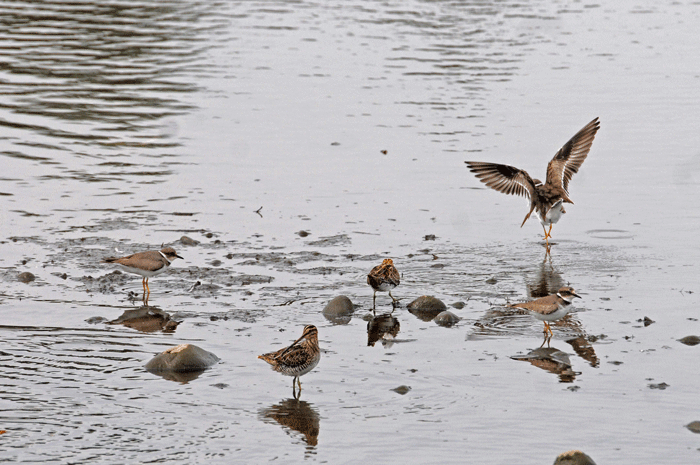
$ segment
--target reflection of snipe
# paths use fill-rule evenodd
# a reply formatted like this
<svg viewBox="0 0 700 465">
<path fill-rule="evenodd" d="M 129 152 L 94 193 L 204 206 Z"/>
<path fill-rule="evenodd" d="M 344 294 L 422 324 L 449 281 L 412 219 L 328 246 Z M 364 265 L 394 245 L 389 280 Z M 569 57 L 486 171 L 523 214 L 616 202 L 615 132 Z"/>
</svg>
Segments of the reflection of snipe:
<svg viewBox="0 0 700 465">
<path fill-rule="evenodd" d="M 261 411 L 259 415 L 263 421 L 273 420 L 288 429 L 302 434 L 305 443 L 313 448 L 317 445 L 320 428 L 320 416 L 309 403 L 295 398 L 288 399 Z"/>
<path fill-rule="evenodd" d="M 572 365 L 569 356 L 565 353 L 555 348 L 547 347 L 548 348 L 541 347 L 521 356 L 512 356 L 511 358 L 515 360 L 526 361 L 537 367 L 550 372 L 559 376 L 560 382 L 564 382 L 569 383 L 574 381 L 577 373 L 572 370 Z"/>
<path fill-rule="evenodd" d="M 318 333 L 317 328 L 313 325 L 305 326 L 301 337 L 294 341 L 290 346 L 274 352 L 263 354 L 258 357 L 271 365 L 274 370 L 284 375 L 293 377 L 293 394 L 296 398 L 296 391 L 295 381 L 298 382 L 299 390 L 299 396 L 301 392 L 301 386 L 299 377 L 311 371 L 318 363 L 320 359 L 320 349 L 318 343 Z"/>
<path fill-rule="evenodd" d="M 388 314 L 384 314 L 370 318 L 367 326 L 368 342 L 368 346 L 374 346 L 377 341 L 381 340 L 384 345 L 395 338 L 399 332 L 400 326 L 398 319 Z"/>
</svg>

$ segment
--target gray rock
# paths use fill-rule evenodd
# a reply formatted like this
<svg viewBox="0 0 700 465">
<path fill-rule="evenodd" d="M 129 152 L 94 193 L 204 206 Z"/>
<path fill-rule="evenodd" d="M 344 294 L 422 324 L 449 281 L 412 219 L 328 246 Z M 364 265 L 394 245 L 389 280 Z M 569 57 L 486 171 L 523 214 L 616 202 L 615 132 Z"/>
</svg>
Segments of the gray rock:
<svg viewBox="0 0 700 465">
<path fill-rule="evenodd" d="M 354 311 L 354 307 L 352 302 L 346 295 L 341 295 L 332 299 L 324 308 L 322 312 L 326 319 L 336 324 L 348 324 Z"/>
<path fill-rule="evenodd" d="M 440 300 L 432 296 L 421 296 L 410 303 L 406 306 L 410 310 L 425 311 L 437 311 L 441 312 L 447 310 L 446 305 Z"/>
<path fill-rule="evenodd" d="M 37 278 L 30 272 L 22 272 L 24 273 L 20 273 L 17 277 L 18 281 L 22 282 L 23 283 L 28 283 L 33 281 Z"/>
<path fill-rule="evenodd" d="M 446 327 L 450 327 L 457 323 L 460 319 L 456 315 L 449 311 L 445 310 L 440 313 L 435 317 L 434 322 L 439 325 Z"/>
<path fill-rule="evenodd" d="M 559 455 L 555 460 L 554 465 L 596 465 L 594 461 L 586 454 L 580 451 L 576 450 L 572 450 Z"/>
<path fill-rule="evenodd" d="M 409 312 L 421 320 L 426 322 L 431 321 L 441 313 L 447 309 L 446 305 L 440 300 L 432 296 L 421 296 L 407 305 Z"/>
<path fill-rule="evenodd" d="M 191 344 L 184 344 L 168 349 L 157 355 L 146 364 L 145 368 L 149 371 L 154 373 L 171 372 L 181 373 L 201 371 L 212 366 L 220 360 L 217 356 L 212 353 Z"/>
<path fill-rule="evenodd" d="M 198 244 L 199 244 L 199 242 L 187 236 L 183 236 L 180 238 L 180 242 L 184 245 L 189 246 L 194 246 Z"/>
</svg>

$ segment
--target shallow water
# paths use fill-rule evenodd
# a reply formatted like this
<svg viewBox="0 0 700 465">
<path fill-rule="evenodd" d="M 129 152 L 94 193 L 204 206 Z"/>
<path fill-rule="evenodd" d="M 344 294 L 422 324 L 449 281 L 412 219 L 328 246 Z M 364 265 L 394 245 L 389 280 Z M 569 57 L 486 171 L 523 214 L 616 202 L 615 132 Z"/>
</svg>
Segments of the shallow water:
<svg viewBox="0 0 700 465">
<path fill-rule="evenodd" d="M 700 331 L 697 308 L 700 159 L 697 125 L 700 113 L 697 35 L 698 11 L 692 3 L 619 2 L 611 5 L 540 2 L 162 2 L 118 1 L 103 4 L 15 2 L 1 6 L 0 204 L 0 320 L 3 399 L 0 408 L 0 461 L 93 463 L 306 461 L 344 463 L 381 458 L 383 462 L 551 463 L 558 454 L 577 447 L 601 463 L 696 463 L 700 452 L 700 437 L 683 426 L 700 419 L 697 409 L 697 349 L 677 340 Z M 539 224 L 533 219 L 520 228 L 527 202 L 486 189 L 465 169 L 464 160 L 498 161 L 527 169 L 535 177 L 543 177 L 547 161 L 577 130 L 598 115 L 602 123 L 588 159 L 569 185 L 574 203 L 553 230 L 555 244 L 546 256 Z M 99 263 L 102 258 L 156 247 L 171 243 L 185 259 L 151 282 L 151 303 L 181 323 L 173 331 L 137 330 L 109 322 L 140 306 L 141 280 Z M 576 311 L 555 325 L 551 345 L 568 364 L 518 360 L 542 344 L 542 323 L 502 305 L 540 295 L 569 282 L 582 296 Z M 296 340 L 305 324 L 317 324 L 323 353 L 320 365 L 302 379 L 302 399 L 292 400 L 290 379 L 277 375 L 255 356 Z M 372 295 L 365 274 L 388 255 L 401 271 L 397 334 L 367 346 Z M 155 353 L 187 341 L 217 354 L 222 362 L 194 378 L 164 379 L 142 368 Z M 438 296 L 462 320 L 449 329 L 409 312 L 404 305 L 423 294 Z M 320 314 L 327 301 L 343 293 L 357 305 L 351 320 L 336 325 Z M 390 312 L 390 298 L 380 293 L 377 313 Z M 19 283 L 17 274 L 28 271 L 37 279 Z M 183 234 L 200 242 L 194 247 L 179 243 Z"/>
</svg>

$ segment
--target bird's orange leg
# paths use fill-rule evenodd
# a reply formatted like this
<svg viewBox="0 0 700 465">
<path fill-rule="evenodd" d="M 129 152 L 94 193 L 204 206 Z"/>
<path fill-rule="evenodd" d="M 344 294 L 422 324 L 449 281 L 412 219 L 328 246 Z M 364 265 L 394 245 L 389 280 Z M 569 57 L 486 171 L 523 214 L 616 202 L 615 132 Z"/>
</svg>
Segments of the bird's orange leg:
<svg viewBox="0 0 700 465">
<path fill-rule="evenodd" d="M 546 336 L 548 334 L 550 338 L 553 334 L 549 325 L 545 320 L 544 322 L 545 328 L 544 332 Z"/>
</svg>

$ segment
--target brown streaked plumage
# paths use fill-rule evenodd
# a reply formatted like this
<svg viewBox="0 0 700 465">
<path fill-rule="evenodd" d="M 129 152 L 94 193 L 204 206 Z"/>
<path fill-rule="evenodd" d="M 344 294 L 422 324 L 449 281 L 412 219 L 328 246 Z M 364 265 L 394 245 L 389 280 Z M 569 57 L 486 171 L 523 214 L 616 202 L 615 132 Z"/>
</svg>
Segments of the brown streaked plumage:
<svg viewBox="0 0 700 465">
<path fill-rule="evenodd" d="M 398 299 L 394 298 L 390 291 L 400 284 L 400 274 L 393 264 L 392 259 L 384 259 L 381 265 L 375 266 L 370 272 L 367 277 L 367 283 L 374 289 L 373 300 L 373 309 L 376 305 L 376 292 L 379 291 L 388 292 L 394 303 L 398 302 Z"/>
<path fill-rule="evenodd" d="M 298 384 L 301 393 L 301 384 L 299 378 L 316 367 L 320 360 L 320 349 L 318 343 L 318 329 L 313 325 L 306 325 L 301 336 L 289 346 L 274 352 L 264 354 L 257 357 L 271 365 L 274 370 L 284 375 L 293 377 L 293 393 L 295 393 L 295 380 Z"/>
<path fill-rule="evenodd" d="M 145 298 L 150 294 L 150 289 L 148 285 L 148 279 L 158 275 L 166 271 L 174 259 L 178 258 L 182 259 L 172 247 L 165 247 L 160 250 L 148 251 L 136 253 L 128 256 L 119 258 L 111 257 L 105 258 L 102 262 L 116 264 L 125 271 L 139 275 L 143 277 L 142 284 Z"/>
<path fill-rule="evenodd" d="M 557 222 L 564 213 L 563 203 L 574 203 L 569 197 L 568 185 L 572 177 L 580 168 L 587 156 L 600 125 L 599 119 L 595 118 L 578 132 L 559 150 L 548 164 L 545 183 L 531 177 L 526 171 L 507 165 L 484 162 L 465 161 L 467 165 L 480 181 L 495 190 L 503 193 L 524 196 L 530 199 L 530 209 L 522 223 L 521 228 L 534 210 L 543 227 L 547 246 L 551 233 L 552 225 Z M 545 226 L 550 226 L 548 231 Z"/>
<path fill-rule="evenodd" d="M 517 308 L 521 308 L 527 310 L 536 318 L 544 322 L 545 327 L 544 331 L 545 335 L 549 334 L 550 338 L 552 334 L 548 321 L 555 321 L 561 319 L 572 309 L 571 303 L 574 297 L 581 298 L 572 287 L 566 286 L 559 289 L 557 293 L 528 302 L 512 304 L 508 307 Z"/>
</svg>

